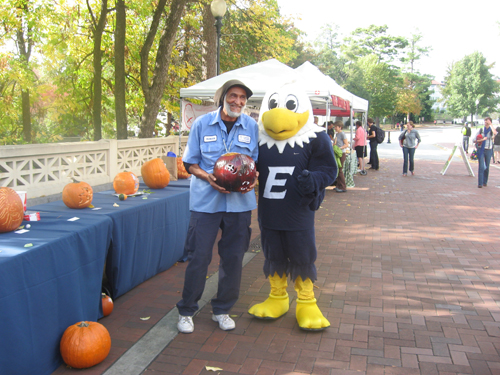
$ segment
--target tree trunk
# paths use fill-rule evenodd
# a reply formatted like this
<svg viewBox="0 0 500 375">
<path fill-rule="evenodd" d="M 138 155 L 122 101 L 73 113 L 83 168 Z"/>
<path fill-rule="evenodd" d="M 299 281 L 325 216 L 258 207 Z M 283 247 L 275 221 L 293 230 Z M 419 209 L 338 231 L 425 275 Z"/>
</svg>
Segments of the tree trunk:
<svg viewBox="0 0 500 375">
<path fill-rule="evenodd" d="M 187 0 L 173 0 L 170 7 L 170 11 L 160 40 L 156 57 L 151 86 L 148 77 L 149 71 L 148 58 L 156 33 L 161 15 L 165 6 L 166 0 L 159 0 L 158 6 L 153 17 L 150 29 L 140 53 L 141 59 L 141 83 L 145 101 L 144 111 L 141 120 L 139 138 L 146 138 L 152 137 L 156 121 L 168 76 L 168 70 L 170 62 L 172 49 L 174 44 L 178 26 L 186 4 Z"/>
<path fill-rule="evenodd" d="M 116 0 L 116 16 L 115 39 L 115 113 L 116 119 L 117 139 L 127 139 L 127 125 L 126 102 L 126 91 L 125 68 L 125 49 L 126 27 L 126 12 L 124 0 Z"/>
<path fill-rule="evenodd" d="M 92 114 L 94 129 L 94 141 L 102 140 L 102 120 L 101 116 L 102 104 L 102 85 L 101 81 L 102 75 L 102 54 L 101 50 L 102 36 L 106 23 L 106 17 L 108 12 L 107 5 L 107 0 L 101 0 L 101 13 L 99 17 L 98 23 L 94 25 L 93 35 L 94 37 L 93 60 L 94 75 L 93 80 L 94 91 L 93 96 L 93 114 Z"/>
<path fill-rule="evenodd" d="M 204 79 L 208 79 L 216 76 L 217 54 L 216 55 L 217 43 L 215 23 L 215 19 L 212 14 L 210 8 L 210 3 L 207 3 L 203 11 L 203 44 L 204 48 L 203 53 L 203 65 L 206 70 L 206 76 L 204 76 Z"/>
<path fill-rule="evenodd" d="M 31 123 L 30 104 L 29 89 L 25 89 L 27 90 L 22 90 L 22 111 L 23 129 L 23 133 L 24 141 L 30 143 L 32 142 L 31 131 Z"/>
</svg>

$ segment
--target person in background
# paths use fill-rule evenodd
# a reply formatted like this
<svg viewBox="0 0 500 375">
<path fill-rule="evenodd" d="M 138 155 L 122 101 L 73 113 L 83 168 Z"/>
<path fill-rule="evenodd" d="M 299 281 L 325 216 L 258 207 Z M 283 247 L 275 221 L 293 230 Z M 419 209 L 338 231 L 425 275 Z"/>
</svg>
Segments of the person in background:
<svg viewBox="0 0 500 375">
<path fill-rule="evenodd" d="M 344 163 L 346 159 L 346 152 L 349 147 L 349 142 L 348 142 L 346 134 L 342 131 L 343 127 L 342 121 L 336 121 L 334 124 L 336 134 L 334 142 L 334 145 L 336 145 L 343 151 L 342 156 L 340 160 L 340 165 L 338 165 L 338 175 L 336 181 L 336 186 L 335 191 L 339 193 L 346 192 L 346 186 L 345 177 L 343 173 L 343 169 Z"/>
<path fill-rule="evenodd" d="M 403 150 L 404 163 L 403 166 L 403 176 L 406 177 L 408 172 L 408 163 L 409 165 L 410 174 L 414 175 L 414 154 L 416 150 L 421 142 L 420 136 L 417 130 L 414 129 L 414 125 L 411 120 L 407 125 L 407 130 L 401 133 L 400 134 L 399 139 L 400 145 Z"/>
<path fill-rule="evenodd" d="M 360 175 L 366 175 L 367 173 L 364 168 L 364 153 L 366 145 L 366 131 L 363 129 L 361 121 L 357 120 L 355 124 L 356 126 L 356 130 L 354 138 L 354 146 L 358 160 L 359 171 Z"/>
<path fill-rule="evenodd" d="M 492 126 L 491 128 L 492 121 L 490 117 L 486 117 L 484 121 L 485 124 L 484 129 L 480 129 L 476 135 L 474 141 L 476 145 L 478 152 L 478 188 L 486 187 L 487 185 L 489 174 L 489 167 L 492 156 L 493 148 L 493 137 L 496 136 L 497 132 Z"/>
<path fill-rule="evenodd" d="M 329 136 L 332 142 L 333 142 L 335 136 L 334 125 L 333 121 L 328 121 L 327 129 L 327 133 Z"/>
<path fill-rule="evenodd" d="M 495 135 L 494 142 L 494 159 L 495 163 L 500 164 L 500 126 L 496 128 L 496 130 L 497 134 Z"/>
<path fill-rule="evenodd" d="M 194 329 L 193 316 L 199 308 L 198 303 L 204 290 L 209 265 L 212 258 L 212 250 L 220 228 L 223 233 L 218 244 L 218 252 L 220 257 L 218 289 L 217 294 L 211 302 L 213 312 L 212 320 L 219 323 L 219 328 L 223 330 L 231 330 L 235 328 L 235 322 L 228 314 L 239 297 L 243 257 L 249 245 L 251 232 L 251 211 L 256 208 L 256 197 L 253 191 L 255 183 L 249 187 L 250 194 L 228 191 L 217 184 L 217 180 L 213 173 L 215 163 L 221 155 L 231 152 L 241 153 L 250 156 L 256 163 L 258 158 L 258 124 L 250 117 L 243 113 L 248 99 L 253 92 L 239 80 L 230 80 L 217 90 L 213 100 L 219 108 L 196 119 L 192 126 L 183 157 L 183 161 L 187 171 L 192 174 L 190 188 L 190 206 L 191 216 L 185 245 L 189 263 L 186 269 L 182 298 L 177 304 L 179 315 L 177 327 L 181 333 L 191 333 Z"/>
<path fill-rule="evenodd" d="M 367 121 L 369 127 L 368 131 L 368 135 L 367 137 L 369 141 L 370 145 L 370 161 L 371 167 L 368 169 L 372 169 L 378 171 L 379 169 L 379 159 L 377 150 L 378 144 L 376 133 L 376 127 L 372 118 L 368 118 Z"/>
<path fill-rule="evenodd" d="M 314 116 L 314 124 L 319 125 L 319 118 L 316 116 Z"/>
<path fill-rule="evenodd" d="M 468 155 L 469 141 L 471 134 L 471 128 L 469 127 L 467 121 L 464 126 L 463 126 L 461 130 L 463 135 L 463 147 L 466 153 Z"/>
</svg>

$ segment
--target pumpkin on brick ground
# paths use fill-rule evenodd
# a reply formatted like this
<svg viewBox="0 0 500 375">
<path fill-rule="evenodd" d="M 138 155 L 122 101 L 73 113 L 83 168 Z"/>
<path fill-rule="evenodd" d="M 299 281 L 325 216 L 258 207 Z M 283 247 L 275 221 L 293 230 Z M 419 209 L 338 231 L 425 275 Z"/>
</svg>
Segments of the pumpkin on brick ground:
<svg viewBox="0 0 500 375">
<path fill-rule="evenodd" d="M 24 208 L 23 203 L 16 191 L 10 188 L 6 187 L 0 187 L 0 233 L 13 231 L 18 228 L 21 224 L 23 220 L 24 212 Z"/>
<path fill-rule="evenodd" d="M 115 177 L 113 183 L 113 188 L 117 194 L 124 194 L 131 195 L 137 193 L 139 186 L 139 179 L 134 173 L 130 172 L 119 172 Z"/>
<path fill-rule="evenodd" d="M 109 296 L 104 293 L 102 293 L 102 300 L 101 298 L 102 304 L 103 316 L 107 316 L 110 315 L 113 310 L 114 306 L 113 301 L 110 296 Z"/>
<path fill-rule="evenodd" d="M 65 330 L 60 343 L 60 351 L 63 359 L 66 364 L 74 368 L 89 368 L 103 361 L 107 356 L 111 348 L 111 339 L 108 331 L 104 326 L 96 322 L 83 321 L 70 326 Z"/>
<path fill-rule="evenodd" d="M 156 158 L 151 160 L 144 163 L 141 168 L 141 175 L 144 182 L 149 188 L 154 189 L 163 189 L 169 184 L 170 180 L 170 174 L 165 165 L 162 159 Z"/>
<path fill-rule="evenodd" d="M 91 205 L 93 198 L 93 190 L 91 186 L 87 183 L 82 181 L 83 182 L 76 182 L 67 184 L 64 188 L 62 192 L 62 199 L 64 204 L 68 207 L 74 209 L 79 209 L 88 207 Z"/>
<path fill-rule="evenodd" d="M 177 175 L 178 179 L 187 179 L 190 175 L 186 170 L 184 166 L 184 164 L 182 160 L 182 157 L 177 157 Z"/>
</svg>

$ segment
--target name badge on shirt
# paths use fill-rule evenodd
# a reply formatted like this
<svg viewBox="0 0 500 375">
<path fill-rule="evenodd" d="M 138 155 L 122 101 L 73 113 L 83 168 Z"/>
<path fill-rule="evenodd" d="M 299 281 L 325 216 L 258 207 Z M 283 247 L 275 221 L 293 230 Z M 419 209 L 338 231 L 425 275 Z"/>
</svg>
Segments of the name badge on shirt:
<svg viewBox="0 0 500 375">
<path fill-rule="evenodd" d="M 213 142 L 217 141 L 217 135 L 212 135 L 214 136 L 204 136 L 204 142 Z"/>
<path fill-rule="evenodd" d="M 238 141 L 240 142 L 249 144 L 251 141 L 251 137 L 247 135 L 239 135 L 238 137 Z"/>
</svg>

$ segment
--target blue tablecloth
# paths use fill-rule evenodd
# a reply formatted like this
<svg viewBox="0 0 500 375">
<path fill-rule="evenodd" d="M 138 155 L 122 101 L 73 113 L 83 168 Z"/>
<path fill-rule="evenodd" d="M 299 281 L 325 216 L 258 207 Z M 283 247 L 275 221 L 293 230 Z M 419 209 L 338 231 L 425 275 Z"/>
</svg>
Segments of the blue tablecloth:
<svg viewBox="0 0 500 375">
<path fill-rule="evenodd" d="M 83 320 L 97 321 L 99 315 L 100 297 L 102 278 L 107 250 L 110 244 L 112 229 L 112 219 L 103 215 L 95 217 L 78 215 L 78 210 L 61 213 L 41 212 L 41 221 L 28 223 L 32 226 L 28 232 L 19 235 L 13 232 L 0 234 L 0 374 L 17 375 L 32 375 L 49 374 L 60 365 L 59 343 L 63 333 L 68 326 Z M 74 216 L 81 216 L 78 221 L 67 221 Z"/>
<path fill-rule="evenodd" d="M 139 196 L 130 196 L 124 201 L 120 201 L 113 190 L 95 193 L 92 203 L 93 209 L 78 210 L 79 216 L 89 215 L 93 217 L 103 215 L 110 217 L 113 221 L 111 241 L 111 245 L 106 262 L 106 274 L 111 286 L 112 297 L 117 298 L 151 277 L 167 269 L 183 256 L 184 244 L 190 219 L 188 181 L 174 181 L 164 189 L 149 189 L 144 183 L 140 184 L 139 192 L 146 191 L 150 193 Z M 67 213 L 76 211 L 66 207 L 62 201 L 58 201 L 29 208 L 32 210 Z"/>
<path fill-rule="evenodd" d="M 31 222 L 32 228 L 25 234 L 6 233 L 0 235 L 0 374 L 41 375 L 52 373 L 62 362 L 59 352 L 59 342 L 65 329 L 70 325 L 82 320 L 95 321 L 102 316 L 100 292 L 104 267 L 112 289 L 113 299 L 118 297 L 156 274 L 169 268 L 182 256 L 190 217 L 189 206 L 189 180 L 172 181 L 165 189 L 153 190 L 142 184 L 139 191 L 147 190 L 151 193 L 121 201 L 110 191 L 94 193 L 93 208 L 77 210 L 68 208 L 60 201 L 29 207 L 28 211 L 40 211 L 41 221 Z M 71 217 L 79 217 L 78 221 L 68 222 Z M 23 247 L 28 243 L 32 243 L 33 247 Z"/>
</svg>

